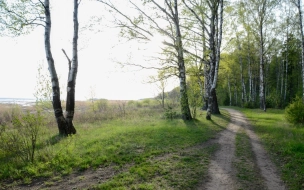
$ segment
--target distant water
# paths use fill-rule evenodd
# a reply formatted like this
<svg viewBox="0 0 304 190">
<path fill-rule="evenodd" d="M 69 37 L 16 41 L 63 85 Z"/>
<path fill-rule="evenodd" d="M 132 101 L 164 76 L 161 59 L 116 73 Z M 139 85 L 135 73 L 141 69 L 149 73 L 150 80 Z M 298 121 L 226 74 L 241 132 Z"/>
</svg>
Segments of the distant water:
<svg viewBox="0 0 304 190">
<path fill-rule="evenodd" d="M 0 104 L 16 104 L 24 106 L 29 106 L 34 104 L 36 100 L 31 98 L 0 98 Z"/>
</svg>

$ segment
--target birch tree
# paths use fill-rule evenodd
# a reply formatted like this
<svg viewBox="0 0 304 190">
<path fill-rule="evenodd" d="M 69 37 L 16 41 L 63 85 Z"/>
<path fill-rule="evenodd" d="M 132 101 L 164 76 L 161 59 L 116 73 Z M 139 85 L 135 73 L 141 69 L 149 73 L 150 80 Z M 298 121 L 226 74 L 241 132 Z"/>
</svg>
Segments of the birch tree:
<svg viewBox="0 0 304 190">
<path fill-rule="evenodd" d="M 298 15 L 298 24 L 300 33 L 301 45 L 302 52 L 301 53 L 301 57 L 302 73 L 302 90 L 303 88 L 302 94 L 302 98 L 304 102 L 304 39 L 303 24 L 302 9 L 301 0 L 291 0 L 293 4 L 294 4 L 297 9 Z"/>
<path fill-rule="evenodd" d="M 127 37 L 131 39 L 150 40 L 153 36 L 152 32 L 156 32 L 166 38 L 163 43 L 166 47 L 167 46 L 170 58 L 165 61 L 168 62 L 175 63 L 175 66 L 179 80 L 180 84 L 180 97 L 181 115 L 184 120 L 192 120 L 188 99 L 186 80 L 186 70 L 184 58 L 183 38 L 180 22 L 180 5 L 178 4 L 178 0 L 164 0 L 163 6 L 159 1 L 153 0 L 146 1 L 146 0 L 139 1 L 135 1 L 129 0 L 128 3 L 134 9 L 138 11 L 138 15 L 133 18 L 123 11 L 119 10 L 118 5 L 114 3 L 110 0 L 97 0 L 105 5 L 112 10 L 113 10 L 120 15 L 121 19 L 117 20 L 116 24 L 126 30 Z M 163 69 L 168 68 L 166 65 Z M 173 55 L 174 59 L 170 59 Z M 152 29 L 147 31 L 147 28 Z"/>
<path fill-rule="evenodd" d="M 270 27 L 270 24 L 274 22 L 273 10 L 277 6 L 278 0 L 249 0 L 247 1 L 241 0 L 241 5 L 244 10 L 244 14 L 247 18 L 251 18 L 250 23 L 252 29 L 256 39 L 259 45 L 259 93 L 260 105 L 260 109 L 266 111 L 266 107 L 265 86 L 265 53 L 267 49 L 267 39 L 268 35 L 272 32 Z"/>
<path fill-rule="evenodd" d="M 51 39 L 50 41 L 52 23 L 51 20 L 51 13 L 49 0 L 44 0 L 44 3 L 40 0 L 35 1 L 33 0 L 16 0 L 14 3 L 5 1 L 0 1 L 0 13 L 6 15 L 0 18 L 0 25 L 1 29 L 8 31 L 8 34 L 19 35 L 28 32 L 33 28 L 37 26 L 44 26 L 44 44 L 47 62 L 52 84 L 52 104 L 60 135 L 67 136 L 71 134 L 75 134 L 76 130 L 73 124 L 73 120 L 75 104 L 75 86 L 78 67 L 78 48 L 77 50 L 78 42 L 78 6 L 81 1 L 74 0 L 74 5 L 73 20 L 74 24 L 73 43 L 72 51 L 73 53 L 72 60 L 70 60 L 64 51 L 64 54 L 67 56 L 69 67 L 66 104 L 66 116 L 63 115 L 60 96 L 60 86 L 51 49 Z"/>
<path fill-rule="evenodd" d="M 59 82 L 52 54 L 51 48 L 51 44 L 50 39 L 52 22 L 51 21 L 51 14 L 49 0 L 45 0 L 43 4 L 45 15 L 45 31 L 44 35 L 45 45 L 46 58 L 48 63 L 52 84 L 53 93 L 52 102 L 55 115 L 60 135 L 65 135 L 65 136 L 76 133 L 76 130 L 73 124 L 74 111 L 75 107 L 75 89 L 76 79 L 78 67 L 78 51 L 77 47 L 78 43 L 78 30 L 79 26 L 78 21 L 78 9 L 80 1 L 74 0 L 74 4 L 73 21 L 74 25 L 73 40 L 73 45 L 72 50 L 73 54 L 72 61 L 67 56 L 68 62 L 68 68 L 69 68 L 67 89 L 66 110 L 66 118 L 63 114 L 61 103 L 60 94 L 60 89 Z"/>
<path fill-rule="evenodd" d="M 206 54 L 207 52 L 207 59 L 203 59 L 206 65 L 205 70 L 205 77 L 206 85 L 205 89 L 208 102 L 206 119 L 211 120 L 211 113 L 218 114 L 220 113 L 218 106 L 216 91 L 217 84 L 220 59 L 222 38 L 223 17 L 224 5 L 224 0 L 208 1 L 204 2 L 200 0 L 201 1 L 182 1 L 189 11 L 190 10 L 194 17 L 198 22 L 203 33 L 202 34 L 208 36 L 206 37 L 208 44 L 208 51 L 204 52 Z M 207 5 L 207 9 L 203 8 Z"/>
</svg>

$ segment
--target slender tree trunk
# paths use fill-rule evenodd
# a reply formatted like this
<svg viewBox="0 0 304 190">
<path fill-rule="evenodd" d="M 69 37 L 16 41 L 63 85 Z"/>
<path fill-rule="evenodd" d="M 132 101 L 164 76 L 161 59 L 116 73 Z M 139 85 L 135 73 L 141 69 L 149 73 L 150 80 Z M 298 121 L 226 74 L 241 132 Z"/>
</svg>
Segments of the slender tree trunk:
<svg viewBox="0 0 304 190">
<path fill-rule="evenodd" d="M 228 85 L 228 89 L 229 93 L 228 91 L 229 95 L 229 106 L 232 106 L 232 101 L 231 88 L 229 75 L 228 73 L 228 82 L 227 80 Z"/>
<path fill-rule="evenodd" d="M 239 54 L 240 71 L 241 85 L 241 90 L 242 88 L 241 92 L 242 102 L 242 107 L 243 107 L 245 102 L 247 102 L 246 88 L 245 86 L 243 74 L 243 60 L 241 56 L 241 54 Z M 242 49 L 241 48 L 240 43 L 238 37 L 237 35 L 238 49 L 240 53 Z"/>
<path fill-rule="evenodd" d="M 208 80 L 209 82 L 208 75 L 209 72 L 207 64 L 205 63 L 203 68 L 204 72 L 204 89 L 203 104 L 203 108 L 201 109 L 206 110 L 207 110 L 208 106 L 209 90 L 210 90 L 208 86 Z M 203 54 L 204 58 L 206 53 L 207 55 L 206 38 L 206 33 L 205 28 L 206 27 L 202 26 L 203 45 Z M 205 25 L 205 21 L 203 17 L 202 19 L 203 23 L 203 25 Z M 209 66 L 211 65 L 208 62 Z"/>
<path fill-rule="evenodd" d="M 279 81 L 281 73 L 280 69 L 280 65 L 278 64 L 278 60 L 276 55 L 275 61 L 276 69 L 277 76 L 276 74 L 276 93 L 278 96 L 279 92 L 279 85 L 280 79 Z M 275 54 L 277 55 L 277 53 Z"/>
<path fill-rule="evenodd" d="M 175 0 L 174 3 L 174 9 L 175 13 L 174 18 L 174 22 L 176 31 L 176 44 L 178 56 L 178 64 L 179 74 L 180 86 L 181 110 L 182 118 L 185 120 L 190 120 L 192 119 L 189 105 L 187 92 L 186 79 L 186 71 L 184 62 L 183 49 L 182 38 L 180 28 L 179 20 L 178 7 L 177 0 Z"/>
<path fill-rule="evenodd" d="M 202 102 L 203 105 L 204 103 L 204 99 L 205 101 L 204 94 L 204 86 L 202 81 L 199 74 L 197 77 L 197 78 L 200 89 L 200 94 Z"/>
<path fill-rule="evenodd" d="M 207 120 L 211 120 L 211 113 L 213 112 L 212 107 L 213 109 L 213 98 L 212 93 L 214 93 L 215 89 L 212 87 L 215 73 L 216 57 L 215 37 L 215 31 L 216 33 L 215 26 L 215 18 L 216 20 L 215 12 L 217 12 L 215 9 L 214 5 L 213 3 L 213 7 L 209 7 L 211 8 L 213 13 L 211 17 L 210 30 L 210 37 L 209 41 L 210 51 L 210 66 L 208 76 L 208 105 L 206 118 Z"/>
<path fill-rule="evenodd" d="M 210 89 L 209 93 L 208 104 L 206 119 L 209 120 L 211 119 L 211 113 L 216 114 L 220 114 L 219 108 L 218 105 L 216 93 L 216 89 L 218 77 L 218 73 L 220 58 L 220 52 L 222 36 L 223 13 L 223 1 L 221 0 L 218 2 L 213 2 L 210 6 L 211 11 L 212 9 L 212 14 L 210 18 L 210 37 L 209 41 L 210 51 L 210 65 L 211 65 L 208 76 Z"/>
<path fill-rule="evenodd" d="M 162 108 L 165 108 L 165 90 L 166 89 L 162 88 Z"/>
<path fill-rule="evenodd" d="M 265 93 L 264 74 L 264 43 L 263 28 L 262 21 L 261 21 L 259 29 L 260 39 L 260 48 L 259 52 L 260 56 L 260 69 L 259 67 L 260 72 L 259 76 L 260 82 L 259 88 L 260 88 L 259 94 L 260 100 L 260 109 L 266 111 Z"/>
<path fill-rule="evenodd" d="M 221 49 L 222 37 L 223 16 L 224 3 L 223 0 L 219 0 L 218 4 L 219 8 L 219 14 L 216 14 L 216 53 L 216 57 L 215 72 L 212 87 L 214 89 L 212 93 L 214 93 L 213 96 L 213 114 L 220 114 L 217 98 L 216 91 L 217 83 L 218 79 L 218 75 L 220 60 Z"/>
<path fill-rule="evenodd" d="M 284 60 L 282 60 L 281 63 L 282 63 L 280 67 L 281 69 L 281 75 L 280 73 L 281 78 L 280 83 L 281 81 L 280 90 L 280 94 L 281 96 L 279 97 L 283 98 L 283 94 L 284 82 L 284 66 L 285 68 L 284 64 Z"/>
<path fill-rule="evenodd" d="M 48 67 L 51 78 L 52 84 L 53 93 L 52 102 L 53 107 L 55 116 L 57 123 L 60 135 L 65 135 L 68 133 L 67 128 L 67 124 L 63 114 L 60 97 L 60 91 L 59 82 L 56 71 L 54 61 L 51 50 L 50 38 L 51 30 L 51 15 L 50 11 L 49 0 L 45 0 L 44 4 L 45 10 L 45 32 L 44 36 L 45 46 L 46 58 L 48 63 Z"/>
<path fill-rule="evenodd" d="M 73 49 L 73 56 L 72 67 L 69 60 L 69 67 L 68 86 L 67 90 L 66 113 L 66 118 L 64 117 L 62 108 L 61 104 L 60 93 L 59 82 L 56 71 L 53 57 L 52 57 L 50 41 L 51 25 L 51 18 L 49 0 L 45 0 L 43 5 L 45 9 L 45 32 L 44 36 L 45 42 L 45 51 L 52 83 L 53 94 L 53 98 L 52 102 L 55 115 L 59 131 L 59 135 L 67 136 L 71 134 L 75 134 L 76 130 L 74 127 L 72 122 L 74 114 L 75 100 L 75 85 L 78 63 L 77 50 L 78 28 L 78 20 L 77 16 L 78 12 L 78 5 L 77 0 L 74 0 L 74 26 Z"/>
<path fill-rule="evenodd" d="M 249 49 L 248 51 L 248 56 L 247 54 L 248 60 L 248 67 L 249 83 L 249 102 L 253 101 L 253 82 L 252 71 L 251 66 L 252 68 L 251 63 L 251 61 L 249 53 Z"/>
<path fill-rule="evenodd" d="M 239 105 L 238 104 L 238 95 L 236 82 L 235 80 L 234 85 L 234 94 L 235 102 L 235 106 Z"/>
<path fill-rule="evenodd" d="M 210 83 L 209 74 L 210 66 L 210 62 L 208 62 L 208 66 L 206 63 L 204 66 L 204 90 L 205 88 L 204 101 L 203 110 L 207 110 L 208 108 L 208 103 L 210 88 L 209 81 Z"/>
<path fill-rule="evenodd" d="M 68 80 L 67 92 L 66 111 L 66 119 L 68 126 L 67 131 L 68 129 L 68 134 L 75 134 L 76 130 L 73 124 L 73 120 L 75 107 L 75 89 L 76 79 L 78 68 L 78 30 L 79 26 L 78 21 L 78 0 L 74 0 L 74 6 L 73 19 L 74 27 L 73 40 L 73 44 L 72 53 L 73 51 L 72 63 L 71 67 L 69 71 Z"/>
<path fill-rule="evenodd" d="M 285 82 L 284 97 L 284 103 L 286 103 L 287 94 L 287 90 L 288 86 L 287 87 L 288 83 L 288 58 L 287 53 L 286 51 L 285 64 Z"/>
<path fill-rule="evenodd" d="M 301 0 L 298 0 L 297 9 L 298 7 L 299 18 L 299 22 L 301 37 L 301 49 L 302 47 L 301 56 L 301 61 L 302 71 L 301 69 L 302 73 L 302 98 L 304 102 L 304 37 L 303 26 L 302 17 L 301 4 Z"/>
</svg>

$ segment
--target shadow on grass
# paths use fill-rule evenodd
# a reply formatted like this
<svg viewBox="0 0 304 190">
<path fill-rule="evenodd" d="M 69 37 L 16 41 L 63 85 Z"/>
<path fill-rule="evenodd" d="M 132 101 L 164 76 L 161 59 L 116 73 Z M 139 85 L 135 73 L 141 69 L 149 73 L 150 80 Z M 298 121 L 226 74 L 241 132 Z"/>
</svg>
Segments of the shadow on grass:
<svg viewBox="0 0 304 190">
<path fill-rule="evenodd" d="M 69 138 L 62 135 L 55 135 L 51 136 L 48 140 L 48 141 L 50 145 L 54 145 L 58 143 L 63 139 L 67 138 Z"/>
</svg>

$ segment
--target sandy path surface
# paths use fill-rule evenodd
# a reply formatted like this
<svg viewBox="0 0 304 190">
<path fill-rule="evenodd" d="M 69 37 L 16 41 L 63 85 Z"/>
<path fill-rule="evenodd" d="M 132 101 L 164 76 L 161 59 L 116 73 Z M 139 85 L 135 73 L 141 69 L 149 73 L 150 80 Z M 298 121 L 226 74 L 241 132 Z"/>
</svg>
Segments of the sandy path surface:
<svg viewBox="0 0 304 190">
<path fill-rule="evenodd" d="M 209 179 L 205 185 L 198 189 L 217 190 L 231 190 L 238 189 L 239 185 L 233 166 L 233 162 L 235 158 L 235 140 L 236 134 L 239 129 L 243 128 L 246 132 L 250 139 L 250 141 L 260 173 L 266 185 L 266 188 L 270 190 L 282 190 L 287 189 L 279 176 L 275 166 L 271 161 L 267 153 L 262 146 L 260 141 L 256 134 L 251 130 L 251 127 L 246 118 L 243 114 L 238 111 L 231 109 L 225 109 L 230 113 L 231 117 L 231 121 L 228 125 L 227 129 L 222 132 L 219 136 L 218 141 L 220 148 L 215 154 L 208 170 L 209 174 Z"/>
</svg>

